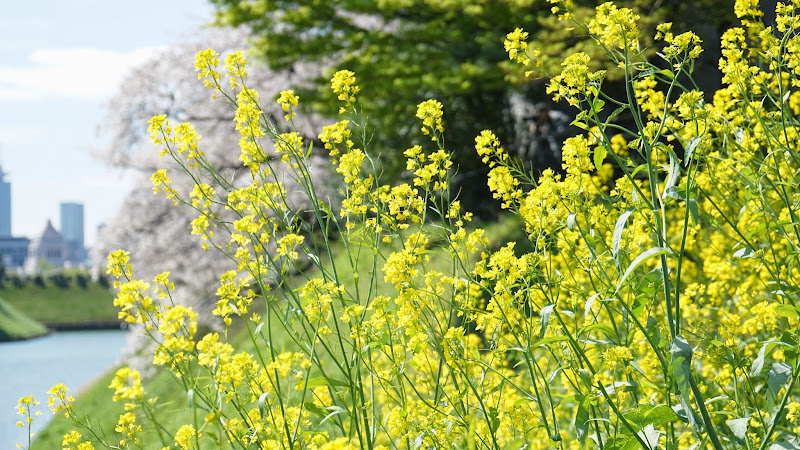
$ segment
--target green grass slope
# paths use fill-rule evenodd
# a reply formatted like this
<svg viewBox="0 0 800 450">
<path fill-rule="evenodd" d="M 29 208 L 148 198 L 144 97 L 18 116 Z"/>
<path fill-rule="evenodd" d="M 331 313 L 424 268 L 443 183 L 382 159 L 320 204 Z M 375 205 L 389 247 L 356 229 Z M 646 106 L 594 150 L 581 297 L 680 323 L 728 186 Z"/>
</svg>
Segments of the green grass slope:
<svg viewBox="0 0 800 450">
<path fill-rule="evenodd" d="M 6 299 L 9 304 L 26 315 L 52 328 L 56 329 L 97 325 L 111 326 L 120 322 L 117 317 L 118 310 L 113 304 L 113 295 L 107 287 L 95 284 L 90 284 L 85 288 L 74 286 L 64 289 L 51 285 L 40 287 L 31 283 L 21 287 L 17 287 L 7 284 L 0 290 L 0 297 Z"/>
<path fill-rule="evenodd" d="M 4 341 L 26 339 L 42 335 L 47 332 L 47 328 L 40 323 L 24 314 L 8 302 L 0 298 L 0 342 Z"/>
</svg>

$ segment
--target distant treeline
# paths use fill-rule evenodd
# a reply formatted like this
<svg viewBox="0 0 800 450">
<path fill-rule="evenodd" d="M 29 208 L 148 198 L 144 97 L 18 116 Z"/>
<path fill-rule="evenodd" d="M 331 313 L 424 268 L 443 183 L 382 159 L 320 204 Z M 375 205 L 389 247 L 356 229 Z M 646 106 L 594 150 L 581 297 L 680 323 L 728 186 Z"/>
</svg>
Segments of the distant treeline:
<svg viewBox="0 0 800 450">
<path fill-rule="evenodd" d="M 104 287 L 109 287 L 109 282 L 105 274 L 99 274 L 93 277 L 90 271 L 85 269 L 75 269 L 75 268 L 56 270 L 43 274 L 38 274 L 27 276 L 8 271 L 4 267 L 0 266 L 0 289 L 11 288 L 16 288 L 20 289 L 30 285 L 36 286 L 42 288 L 49 286 L 55 286 L 62 289 L 67 289 L 75 287 L 83 289 L 88 289 L 93 282 Z"/>
</svg>

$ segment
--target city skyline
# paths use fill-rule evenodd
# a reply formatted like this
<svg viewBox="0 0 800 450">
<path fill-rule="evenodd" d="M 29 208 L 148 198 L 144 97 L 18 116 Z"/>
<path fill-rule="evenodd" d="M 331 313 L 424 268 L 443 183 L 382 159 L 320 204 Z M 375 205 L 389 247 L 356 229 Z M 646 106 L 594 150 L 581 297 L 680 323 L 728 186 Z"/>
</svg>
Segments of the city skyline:
<svg viewBox="0 0 800 450">
<path fill-rule="evenodd" d="M 10 204 L 11 214 L 10 233 L 15 236 L 35 237 L 50 219 L 55 224 L 59 219 L 60 202 L 80 202 L 85 206 L 85 245 L 94 245 L 97 226 L 115 216 L 124 198 L 133 186 L 134 175 L 107 166 L 92 157 L 92 153 L 105 146 L 105 139 L 98 131 L 104 116 L 104 106 L 128 71 L 179 40 L 180 36 L 211 20 L 211 6 L 207 0 L 178 0 L 166 3 L 155 0 L 136 2 L 81 0 L 66 3 L 41 0 L 26 2 L 5 2 L 0 20 L 0 48 L 4 55 L 0 63 L 0 159 L 5 181 L 11 181 Z"/>
<path fill-rule="evenodd" d="M 63 234 L 66 228 L 65 239 L 74 241 L 81 246 L 85 246 L 84 213 L 84 206 L 82 202 L 72 201 L 57 200 L 59 205 L 59 223 Z M 11 208 L 13 195 L 12 181 L 8 178 L 1 161 L 0 162 L 0 237 L 22 237 L 31 238 L 35 236 L 16 233 L 13 227 L 13 213 Z M 54 220 L 48 216 L 45 223 L 50 222 Z"/>
<path fill-rule="evenodd" d="M 4 267 L 29 273 L 35 273 L 43 260 L 48 264 L 59 267 L 68 265 L 79 266 L 90 266 L 88 250 L 85 245 L 84 212 L 84 207 L 82 203 L 72 202 L 60 202 L 59 231 L 52 224 L 52 220 L 48 218 L 42 231 L 36 235 L 28 236 L 15 235 L 10 232 L 0 233 L 0 263 Z M 12 217 L 10 213 L 9 202 L 10 183 L 2 178 L 2 169 L 0 166 L 0 228 L 11 229 L 7 226 L 11 221 Z"/>
<path fill-rule="evenodd" d="M 0 162 L 0 237 L 8 237 L 12 235 L 11 208 L 11 186 L 9 181 L 5 179 L 5 173 Z"/>
</svg>

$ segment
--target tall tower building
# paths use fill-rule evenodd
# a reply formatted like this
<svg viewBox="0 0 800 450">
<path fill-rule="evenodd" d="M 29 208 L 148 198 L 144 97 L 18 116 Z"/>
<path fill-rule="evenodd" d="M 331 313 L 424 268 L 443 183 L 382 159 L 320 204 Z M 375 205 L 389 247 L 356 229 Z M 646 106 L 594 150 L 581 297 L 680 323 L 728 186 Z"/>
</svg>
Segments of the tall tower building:
<svg viewBox="0 0 800 450">
<path fill-rule="evenodd" d="M 11 183 L 5 180 L 6 173 L 2 171 L 2 166 L 0 166 L 0 237 L 11 237 Z"/>
<path fill-rule="evenodd" d="M 84 209 L 82 204 L 78 203 L 60 203 L 61 233 L 67 245 L 68 249 L 67 261 L 77 264 L 83 263 L 87 257 L 87 253 L 84 246 Z"/>
</svg>

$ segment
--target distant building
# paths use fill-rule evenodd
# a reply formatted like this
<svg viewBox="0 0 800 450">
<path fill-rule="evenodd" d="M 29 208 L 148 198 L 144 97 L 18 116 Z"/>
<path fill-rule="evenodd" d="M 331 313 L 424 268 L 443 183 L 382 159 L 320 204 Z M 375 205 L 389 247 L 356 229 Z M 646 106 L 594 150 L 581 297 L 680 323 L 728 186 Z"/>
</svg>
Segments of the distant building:
<svg viewBox="0 0 800 450">
<path fill-rule="evenodd" d="M 12 237 L 11 230 L 11 183 L 5 178 L 6 174 L 0 165 L 0 262 L 5 268 L 18 270 L 23 267 L 27 258 L 28 251 L 29 239 L 21 237 Z"/>
<path fill-rule="evenodd" d="M 11 184 L 5 178 L 5 174 L 0 165 L 0 238 L 11 238 Z"/>
<path fill-rule="evenodd" d="M 10 269 L 19 269 L 23 268 L 27 258 L 30 241 L 28 238 L 20 237 L 0 237 L 0 261 L 5 268 Z"/>
<path fill-rule="evenodd" d="M 81 264 L 85 262 L 88 256 L 84 244 L 84 209 L 83 204 L 67 202 L 60 205 L 61 234 L 67 246 L 68 250 L 64 261 L 74 264 Z"/>
<path fill-rule="evenodd" d="M 69 251 L 67 244 L 62 235 L 54 228 L 49 219 L 46 226 L 41 236 L 32 240 L 28 249 L 28 255 L 25 264 L 25 271 L 28 273 L 35 273 L 42 262 L 56 267 L 63 267 L 67 259 Z"/>
</svg>

